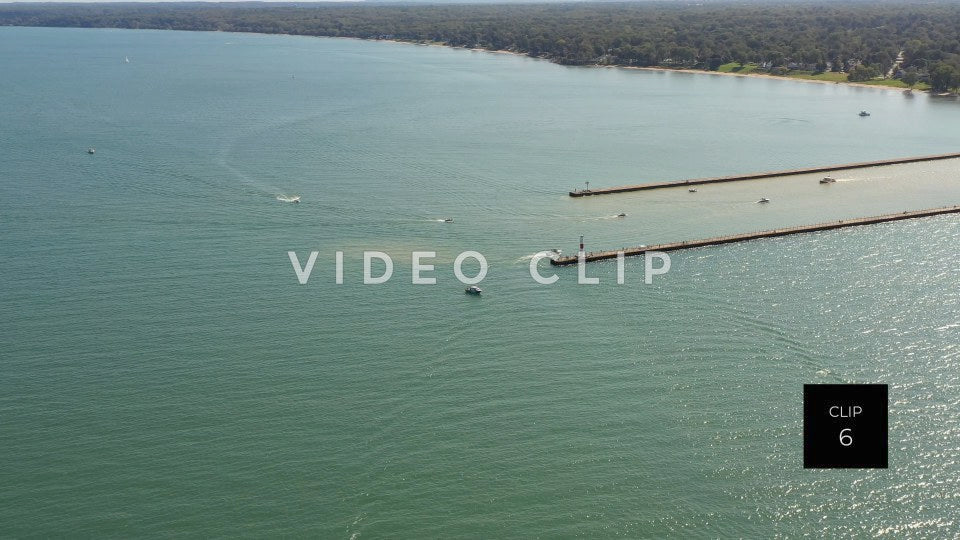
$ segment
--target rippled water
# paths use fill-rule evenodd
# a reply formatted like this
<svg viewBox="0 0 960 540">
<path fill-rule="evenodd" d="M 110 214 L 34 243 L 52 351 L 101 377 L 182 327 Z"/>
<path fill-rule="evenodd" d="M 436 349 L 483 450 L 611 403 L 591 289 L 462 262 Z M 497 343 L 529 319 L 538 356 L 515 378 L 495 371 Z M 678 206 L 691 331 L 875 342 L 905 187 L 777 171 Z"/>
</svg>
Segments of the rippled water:
<svg viewBox="0 0 960 540">
<path fill-rule="evenodd" d="M 627 261 L 625 285 L 615 286 L 615 264 L 590 266 L 601 285 L 577 286 L 575 268 L 559 269 L 557 285 L 540 286 L 529 277 L 525 257 L 547 247 L 573 252 L 582 233 L 590 249 L 675 240 L 960 203 L 957 160 L 844 171 L 836 184 L 820 186 L 816 175 L 585 199 L 566 197 L 570 188 L 674 179 L 954 151 L 960 104 L 919 95 L 830 85 L 625 70 L 568 68 L 514 56 L 384 43 L 217 33 L 0 28 L 0 150 L 0 346 L 3 370 L 0 391 L 0 532 L 5 536 L 296 535 L 330 537 L 769 536 L 873 535 L 947 537 L 959 532 L 960 220 L 954 215 L 674 253 L 671 272 L 643 286 L 643 260 Z M 801 385 L 820 381 L 890 384 L 890 468 L 886 470 L 803 470 L 801 446 Z M 482 252 L 491 263 L 482 298 L 466 297 L 451 271 L 452 259 L 466 248 Z M 360 264 L 362 249 L 384 250 L 396 259 L 395 277 L 383 286 L 362 286 Z M 437 286 L 411 286 L 409 260 L 411 249 L 436 250 Z M 321 251 L 309 284 L 299 286 L 285 252 Z M 345 284 L 335 286 L 333 256 L 345 251 Z"/>
</svg>

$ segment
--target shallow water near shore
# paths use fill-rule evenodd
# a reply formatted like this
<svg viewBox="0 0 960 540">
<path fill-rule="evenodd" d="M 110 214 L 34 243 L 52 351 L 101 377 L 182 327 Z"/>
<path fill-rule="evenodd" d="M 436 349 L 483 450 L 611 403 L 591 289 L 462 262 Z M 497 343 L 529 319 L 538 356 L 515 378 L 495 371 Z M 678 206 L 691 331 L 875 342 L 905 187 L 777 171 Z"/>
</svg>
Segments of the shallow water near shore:
<svg viewBox="0 0 960 540">
<path fill-rule="evenodd" d="M 582 233 L 590 250 L 655 243 L 960 203 L 957 160 L 843 171 L 834 185 L 819 185 L 817 175 L 581 199 L 567 197 L 569 189 L 721 175 L 956 151 L 960 106 L 953 102 L 864 88 L 633 70 L 569 68 L 518 56 L 386 43 L 280 36 L 112 30 L 0 28 L 0 141 L 5 157 L 0 169 L 0 346 L 4 376 L 0 380 L 0 536 L 316 536 L 328 538 L 435 537 L 743 537 L 848 535 L 951 536 L 960 531 L 960 371 L 960 220 L 953 215 L 675 253 L 671 272 L 644 286 L 642 259 L 627 261 L 625 285 L 616 286 L 614 263 L 590 266 L 602 284 L 579 287 L 575 268 L 557 269 L 558 284 L 542 287 L 529 278 L 526 256 L 553 247 L 572 254 Z M 822 381 L 890 384 L 890 469 L 806 471 L 802 467 L 802 384 Z M 452 260 L 465 249 L 481 252 L 491 264 L 482 298 L 468 297 L 453 275 Z M 362 286 L 362 250 L 381 250 L 395 258 L 395 276 L 383 286 Z M 436 286 L 410 285 L 412 250 L 436 251 Z M 321 252 L 308 285 L 299 285 L 287 255 Z M 345 251 L 344 285 L 334 285 L 334 252 Z"/>
</svg>

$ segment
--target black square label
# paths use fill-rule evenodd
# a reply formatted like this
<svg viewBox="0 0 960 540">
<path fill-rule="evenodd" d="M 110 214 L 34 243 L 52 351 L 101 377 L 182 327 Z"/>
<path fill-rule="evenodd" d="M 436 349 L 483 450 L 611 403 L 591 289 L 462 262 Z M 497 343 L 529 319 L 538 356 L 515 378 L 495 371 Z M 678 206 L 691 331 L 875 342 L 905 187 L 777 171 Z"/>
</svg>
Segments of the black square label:
<svg viewBox="0 0 960 540">
<path fill-rule="evenodd" d="M 804 468 L 888 468 L 888 386 L 883 384 L 805 384 L 804 392 Z"/>
</svg>

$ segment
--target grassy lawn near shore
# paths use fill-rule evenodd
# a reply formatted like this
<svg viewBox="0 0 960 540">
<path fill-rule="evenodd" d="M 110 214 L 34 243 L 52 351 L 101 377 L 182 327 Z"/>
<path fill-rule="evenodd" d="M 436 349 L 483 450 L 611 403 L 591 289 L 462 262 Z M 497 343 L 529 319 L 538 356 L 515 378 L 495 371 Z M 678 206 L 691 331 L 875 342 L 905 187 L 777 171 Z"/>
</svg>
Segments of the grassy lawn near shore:
<svg viewBox="0 0 960 540">
<path fill-rule="evenodd" d="M 846 73 L 832 72 L 829 71 L 820 73 L 816 73 L 809 71 L 793 70 L 784 75 L 789 77 L 813 80 L 817 80 L 835 82 L 848 82 L 848 78 Z"/>
<path fill-rule="evenodd" d="M 744 66 L 740 66 L 740 63 L 732 62 L 725 64 L 719 66 L 717 71 L 727 73 L 736 73 L 743 74 L 752 73 L 756 71 L 758 67 L 756 64 L 752 63 L 745 64 Z"/>
</svg>

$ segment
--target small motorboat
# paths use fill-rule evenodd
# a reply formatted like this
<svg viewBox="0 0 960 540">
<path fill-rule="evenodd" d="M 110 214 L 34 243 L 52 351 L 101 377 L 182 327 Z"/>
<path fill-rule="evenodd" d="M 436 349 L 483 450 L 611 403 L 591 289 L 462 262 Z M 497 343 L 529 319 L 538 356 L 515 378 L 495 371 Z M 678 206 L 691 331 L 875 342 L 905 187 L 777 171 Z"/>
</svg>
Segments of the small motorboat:
<svg viewBox="0 0 960 540">
<path fill-rule="evenodd" d="M 696 193 L 699 191 L 695 188 L 691 188 L 687 190 L 689 191 L 688 192 L 692 193 Z"/>
<path fill-rule="evenodd" d="M 482 293 L 482 289 L 474 285 L 471 286 L 465 289 L 465 293 L 470 295 L 474 295 L 478 296 Z"/>
<path fill-rule="evenodd" d="M 757 201 L 757 203 L 769 203 L 770 201 L 770 199 L 764 197 Z"/>
<path fill-rule="evenodd" d="M 295 196 L 291 198 L 290 202 L 295 203 L 300 203 L 301 196 Z"/>
<path fill-rule="evenodd" d="M 860 117 L 866 117 L 870 116 L 870 113 L 864 110 L 861 110 L 859 114 Z"/>
<path fill-rule="evenodd" d="M 837 180 L 833 178 L 828 176 L 823 178 L 818 182 L 821 184 L 826 184 L 835 183 L 836 181 Z"/>
<path fill-rule="evenodd" d="M 91 147 L 87 150 L 88 155 L 89 154 L 95 154 L 95 148 Z"/>
<path fill-rule="evenodd" d="M 625 213 L 620 213 L 615 217 L 622 218 L 627 216 L 627 214 Z"/>
<path fill-rule="evenodd" d="M 124 61 L 125 63 L 129 63 L 130 62 L 129 57 L 125 56 Z"/>
<path fill-rule="evenodd" d="M 445 218 L 443 221 L 446 223 L 453 223 L 454 221 L 454 219 L 452 218 Z"/>
</svg>

